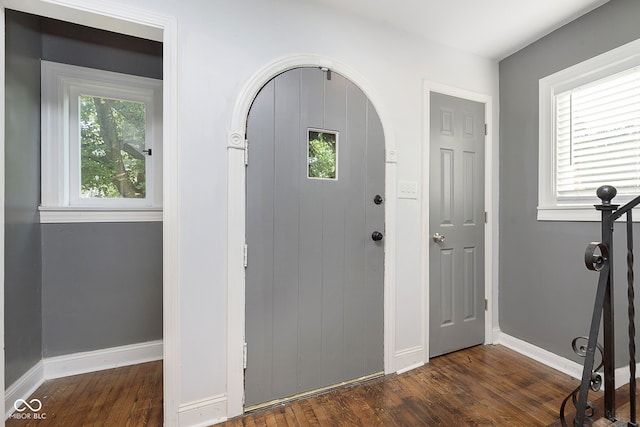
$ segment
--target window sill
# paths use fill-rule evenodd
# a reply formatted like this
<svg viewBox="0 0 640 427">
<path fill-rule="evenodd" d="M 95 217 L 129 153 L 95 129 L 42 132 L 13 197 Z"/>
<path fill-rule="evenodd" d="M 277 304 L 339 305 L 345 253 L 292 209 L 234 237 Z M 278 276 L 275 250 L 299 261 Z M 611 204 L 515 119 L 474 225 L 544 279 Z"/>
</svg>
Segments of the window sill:
<svg viewBox="0 0 640 427">
<path fill-rule="evenodd" d="M 161 222 L 163 219 L 163 213 L 162 208 L 138 208 L 134 209 L 110 208 L 64 207 L 49 207 L 39 206 L 40 218 L 40 223 L 89 223 L 112 222 Z"/>
<path fill-rule="evenodd" d="M 595 209 L 594 205 L 580 205 L 545 207 L 538 207 L 537 218 L 538 221 L 554 221 L 577 222 L 600 222 L 602 218 L 601 212 Z M 634 222 L 639 222 L 638 216 L 634 214 Z M 620 206 L 624 205 L 625 201 L 621 201 Z M 633 210 L 636 211 L 638 207 Z M 623 219 L 627 217 L 624 215 Z"/>
</svg>

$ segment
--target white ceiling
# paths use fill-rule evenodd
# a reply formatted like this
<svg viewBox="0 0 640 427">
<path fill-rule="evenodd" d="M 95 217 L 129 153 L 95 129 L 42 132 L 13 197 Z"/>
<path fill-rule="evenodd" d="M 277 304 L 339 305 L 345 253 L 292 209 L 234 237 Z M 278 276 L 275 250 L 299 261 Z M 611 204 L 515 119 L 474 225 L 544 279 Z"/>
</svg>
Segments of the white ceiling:
<svg viewBox="0 0 640 427">
<path fill-rule="evenodd" d="M 341 10 L 347 10 L 351 12 L 421 36 L 425 38 L 481 56 L 500 60 L 565 24 L 605 3 L 610 0 L 313 0 Z"/>
</svg>

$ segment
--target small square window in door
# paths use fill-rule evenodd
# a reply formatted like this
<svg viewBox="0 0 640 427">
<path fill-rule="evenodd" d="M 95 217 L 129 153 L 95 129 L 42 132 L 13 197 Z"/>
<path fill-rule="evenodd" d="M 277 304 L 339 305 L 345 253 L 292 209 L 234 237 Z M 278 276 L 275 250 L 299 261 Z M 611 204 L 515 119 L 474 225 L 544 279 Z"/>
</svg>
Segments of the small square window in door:
<svg viewBox="0 0 640 427">
<path fill-rule="evenodd" d="M 338 174 L 338 132 L 325 130 L 313 129 L 308 129 L 307 150 L 307 177 L 311 179 L 320 179 L 337 180 Z"/>
</svg>

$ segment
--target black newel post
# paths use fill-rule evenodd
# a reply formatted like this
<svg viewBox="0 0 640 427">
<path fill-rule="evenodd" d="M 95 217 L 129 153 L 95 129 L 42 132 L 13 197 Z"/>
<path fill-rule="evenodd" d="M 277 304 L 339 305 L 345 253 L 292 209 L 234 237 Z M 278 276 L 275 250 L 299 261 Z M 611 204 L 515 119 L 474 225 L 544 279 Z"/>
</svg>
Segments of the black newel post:
<svg viewBox="0 0 640 427">
<path fill-rule="evenodd" d="M 607 419 L 615 419 L 615 353 L 614 324 L 613 289 L 613 266 L 610 266 L 608 278 L 603 305 L 603 327 L 604 353 L 603 357 L 604 369 L 605 402 L 604 415 Z M 603 203 L 595 206 L 597 210 L 601 211 L 602 217 L 602 243 L 608 248 L 609 254 L 609 259 L 613 261 L 613 223 L 612 214 L 620 206 L 610 203 L 617 193 L 617 190 L 612 186 L 605 185 L 598 188 L 596 193 Z"/>
<path fill-rule="evenodd" d="M 613 186 L 600 186 L 596 192 L 602 203 L 594 207 L 601 212 L 602 220 L 601 228 L 602 238 L 601 242 L 590 242 L 585 252 L 585 265 L 588 270 L 599 272 L 599 276 L 589 335 L 588 337 L 576 337 L 571 344 L 575 353 L 585 358 L 580 386 L 570 393 L 560 407 L 560 420 L 563 427 L 568 427 L 565 412 L 566 405 L 571 399 L 576 409 L 576 416 L 573 423 L 574 427 L 584 427 L 592 425 L 596 414 L 596 408 L 588 399 L 589 390 L 598 391 L 602 382 L 602 377 L 598 372 L 602 367 L 604 378 L 604 417 L 615 422 L 615 353 L 613 287 L 613 234 L 615 221 L 626 214 L 627 242 L 627 280 L 629 359 L 630 379 L 629 383 L 630 401 L 630 420 L 626 423 L 626 427 L 638 427 L 636 420 L 636 349 L 633 235 L 633 223 L 632 212 L 633 208 L 640 205 L 640 195 L 621 207 L 611 203 L 618 191 Z M 604 346 L 597 344 L 600 326 L 602 326 Z M 594 367 L 596 349 L 601 353 L 601 363 Z M 587 339 L 587 346 L 579 345 Z"/>
</svg>

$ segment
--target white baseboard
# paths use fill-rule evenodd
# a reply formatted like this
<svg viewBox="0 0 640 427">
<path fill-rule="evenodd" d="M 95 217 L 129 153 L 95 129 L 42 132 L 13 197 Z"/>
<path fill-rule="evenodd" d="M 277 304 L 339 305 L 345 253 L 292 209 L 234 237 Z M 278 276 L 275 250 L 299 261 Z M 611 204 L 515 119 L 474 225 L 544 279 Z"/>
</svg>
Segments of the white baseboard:
<svg viewBox="0 0 640 427">
<path fill-rule="evenodd" d="M 529 343 L 501 332 L 498 338 L 498 343 L 519 353 L 579 380 L 582 378 L 583 365 L 555 354 Z M 615 386 L 617 388 L 629 383 L 630 379 L 630 374 L 629 365 L 615 369 Z M 640 363 L 636 363 L 636 377 L 639 377 L 640 371 Z"/>
<path fill-rule="evenodd" d="M 129 345 L 93 351 L 77 353 L 49 358 L 44 359 L 44 374 L 46 379 L 52 379 L 109 369 L 153 361 L 161 360 L 163 357 L 163 342 L 160 340 L 149 342 Z"/>
<path fill-rule="evenodd" d="M 227 420 L 227 397 L 224 393 L 198 401 L 180 405 L 178 411 L 178 422 L 180 427 L 204 427 L 219 423 Z"/>
<path fill-rule="evenodd" d="M 14 404 L 18 399 L 22 399 L 26 400 L 45 380 L 44 373 L 44 364 L 41 360 L 14 383 L 5 390 L 5 420 L 15 411 Z"/>
<path fill-rule="evenodd" d="M 424 365 L 424 348 L 421 346 L 417 346 L 397 351 L 394 356 L 394 364 L 396 368 L 395 371 L 397 373 L 402 373 L 421 366 Z"/>
<path fill-rule="evenodd" d="M 46 380 L 81 374 L 159 360 L 163 359 L 163 344 L 162 340 L 148 342 L 92 351 L 72 354 L 43 359 L 39 362 L 5 391 L 5 420 L 14 412 L 14 402 L 19 399 L 26 399 Z"/>
<path fill-rule="evenodd" d="M 502 345 L 530 358 L 579 380 L 582 375 L 582 365 L 578 363 L 560 356 L 529 343 L 501 332 L 499 333 L 497 343 Z"/>
<path fill-rule="evenodd" d="M 494 327 L 492 331 L 492 334 L 490 338 L 490 343 L 493 344 L 498 344 L 501 333 L 501 331 L 499 327 Z"/>
<path fill-rule="evenodd" d="M 420 362 L 415 364 L 404 367 L 396 371 L 396 374 L 401 374 L 412 370 L 420 367 L 424 366 L 425 363 L 424 362 Z"/>
<path fill-rule="evenodd" d="M 629 365 L 619 368 L 615 368 L 615 384 L 616 388 L 620 387 L 629 383 L 630 381 L 630 374 Z M 636 363 L 636 378 L 639 378 L 640 370 L 640 363 Z M 604 389 L 604 384 L 603 387 Z"/>
</svg>

